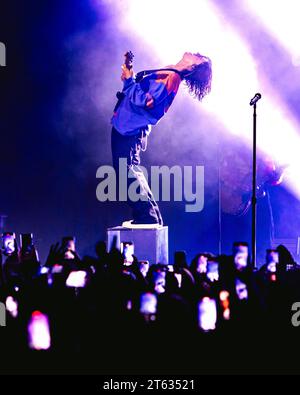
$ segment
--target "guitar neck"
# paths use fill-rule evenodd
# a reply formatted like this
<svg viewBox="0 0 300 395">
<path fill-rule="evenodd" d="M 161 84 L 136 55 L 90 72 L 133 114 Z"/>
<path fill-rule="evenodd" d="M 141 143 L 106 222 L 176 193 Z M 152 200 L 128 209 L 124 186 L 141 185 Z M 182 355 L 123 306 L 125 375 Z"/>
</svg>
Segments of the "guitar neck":
<svg viewBox="0 0 300 395">
<path fill-rule="evenodd" d="M 125 61 L 124 61 L 126 68 L 130 70 L 131 68 L 132 70 L 133 64 L 133 60 L 134 56 L 132 52 L 131 51 L 127 51 L 124 56 L 125 57 Z"/>
</svg>

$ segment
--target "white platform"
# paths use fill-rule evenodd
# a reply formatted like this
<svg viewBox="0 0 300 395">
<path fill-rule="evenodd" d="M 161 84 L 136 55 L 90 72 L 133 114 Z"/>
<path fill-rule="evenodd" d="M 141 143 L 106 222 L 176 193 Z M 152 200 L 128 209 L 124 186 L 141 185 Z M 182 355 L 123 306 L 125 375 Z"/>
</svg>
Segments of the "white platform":
<svg viewBox="0 0 300 395">
<path fill-rule="evenodd" d="M 157 263 L 168 264 L 168 227 L 166 226 L 157 227 L 151 229 L 140 226 L 136 229 L 131 229 L 120 226 L 107 229 L 107 245 L 108 251 L 111 249 L 115 241 L 115 247 L 119 249 L 122 242 L 133 242 L 135 251 L 134 253 L 138 260 L 148 260 L 152 264 Z"/>
</svg>

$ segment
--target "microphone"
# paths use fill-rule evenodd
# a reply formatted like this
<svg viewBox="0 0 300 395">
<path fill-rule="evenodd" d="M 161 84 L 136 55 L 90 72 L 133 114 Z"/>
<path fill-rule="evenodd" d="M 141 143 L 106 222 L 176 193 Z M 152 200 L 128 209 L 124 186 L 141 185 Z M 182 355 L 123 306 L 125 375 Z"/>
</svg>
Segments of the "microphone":
<svg viewBox="0 0 300 395">
<path fill-rule="evenodd" d="M 251 107 L 252 105 L 256 104 L 257 101 L 261 99 L 261 95 L 260 93 L 256 93 L 255 95 L 251 100 L 249 104 L 250 104 Z"/>
</svg>

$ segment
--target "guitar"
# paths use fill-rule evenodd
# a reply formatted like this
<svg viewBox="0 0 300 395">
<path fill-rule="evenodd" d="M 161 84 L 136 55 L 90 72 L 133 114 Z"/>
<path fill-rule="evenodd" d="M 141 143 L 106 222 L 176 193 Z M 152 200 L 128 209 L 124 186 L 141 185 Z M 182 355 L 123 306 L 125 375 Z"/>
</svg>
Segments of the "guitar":
<svg viewBox="0 0 300 395">
<path fill-rule="evenodd" d="M 124 63 L 129 70 L 132 69 L 133 65 L 133 61 L 134 55 L 132 52 L 133 51 L 127 51 L 124 56 L 125 58 Z"/>
<path fill-rule="evenodd" d="M 125 61 L 124 59 L 124 63 L 127 69 L 132 69 L 133 65 L 133 61 L 134 55 L 131 51 L 127 51 L 124 55 Z M 118 91 L 116 95 L 118 101 L 115 107 L 114 111 L 116 111 L 124 97 L 124 93 L 120 91 Z"/>
</svg>

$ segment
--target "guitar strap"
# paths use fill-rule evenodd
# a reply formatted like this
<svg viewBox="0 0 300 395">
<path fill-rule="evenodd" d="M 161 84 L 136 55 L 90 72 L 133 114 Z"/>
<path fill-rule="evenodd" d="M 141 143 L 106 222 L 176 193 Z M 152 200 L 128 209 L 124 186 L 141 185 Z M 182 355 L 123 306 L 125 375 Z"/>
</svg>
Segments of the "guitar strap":
<svg viewBox="0 0 300 395">
<path fill-rule="evenodd" d="M 183 75 L 182 72 L 172 68 L 159 68 L 161 69 L 157 69 L 145 70 L 137 73 L 135 77 L 135 81 L 138 83 L 146 76 L 159 71 L 171 71 L 176 73 L 181 77 L 179 78 L 183 79 Z M 142 148 L 141 146 L 142 151 L 146 151 L 147 145 L 147 137 L 148 137 L 144 130 L 143 132 L 142 130 Z"/>
<path fill-rule="evenodd" d="M 135 82 L 139 83 L 144 77 L 153 73 L 160 71 L 171 71 L 176 73 L 181 77 L 179 78 L 183 79 L 183 73 L 175 69 L 171 68 L 162 68 L 158 69 L 144 70 L 137 73 L 135 77 Z M 125 95 L 123 92 L 119 91 L 118 91 L 116 95 L 116 96 L 118 100 L 114 109 L 114 111 L 115 113 L 121 103 Z"/>
<path fill-rule="evenodd" d="M 171 71 L 176 73 L 181 77 L 179 78 L 183 79 L 183 73 L 175 69 L 171 68 L 161 68 L 159 69 L 145 70 L 137 73 L 135 78 L 136 82 L 140 82 L 142 79 L 143 78 L 148 75 L 159 71 Z"/>
</svg>

